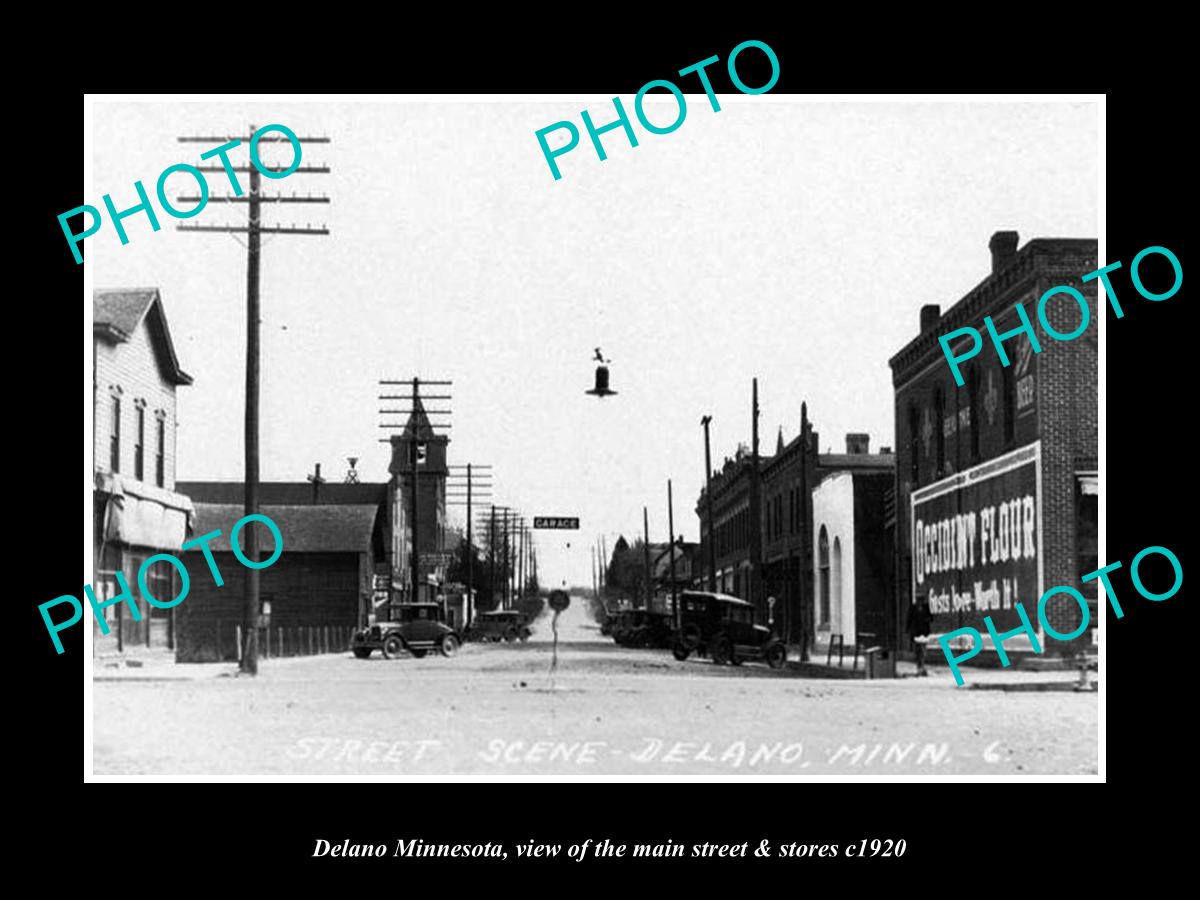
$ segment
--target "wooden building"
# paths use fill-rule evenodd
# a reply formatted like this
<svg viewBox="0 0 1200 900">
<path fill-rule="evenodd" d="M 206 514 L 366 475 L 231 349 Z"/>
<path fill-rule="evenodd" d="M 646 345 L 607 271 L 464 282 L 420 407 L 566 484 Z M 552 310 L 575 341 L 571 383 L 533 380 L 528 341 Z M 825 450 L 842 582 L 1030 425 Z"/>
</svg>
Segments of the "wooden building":
<svg viewBox="0 0 1200 900">
<path fill-rule="evenodd" d="M 367 621 L 374 610 L 374 597 L 388 597 L 388 590 L 377 591 L 380 581 L 390 581 L 388 504 L 389 484 L 330 484 L 266 482 L 260 485 L 260 512 L 276 523 L 283 537 L 283 553 L 273 565 L 260 571 L 261 626 L 260 653 L 316 652 L 341 649 L 340 637 Z M 220 530 L 221 534 L 207 544 L 225 584 L 217 587 L 199 546 L 182 555 L 191 579 L 191 594 L 177 609 L 177 659 L 182 662 L 236 661 L 246 570 L 234 557 L 229 542 L 230 529 L 243 515 L 241 482 L 186 482 L 195 507 L 194 535 Z M 260 541 L 265 555 L 272 551 L 270 535 Z"/>
<path fill-rule="evenodd" d="M 176 388 L 193 383 L 176 356 L 159 291 L 155 288 L 95 290 L 93 300 L 93 379 L 94 567 L 92 584 L 97 600 L 109 600 L 120 593 L 115 573 L 121 572 L 142 618 L 134 619 L 127 602 L 113 604 L 103 611 L 107 635 L 93 617 L 93 653 L 122 652 L 132 647 L 171 647 L 174 639 L 174 610 L 154 607 L 146 602 L 138 588 L 138 572 L 145 559 L 157 554 L 177 552 L 185 538 L 192 507 L 186 492 L 178 491 L 175 482 L 176 440 Z M 147 570 L 147 586 L 156 597 L 170 599 L 178 593 L 176 569 L 161 561 Z"/>
</svg>

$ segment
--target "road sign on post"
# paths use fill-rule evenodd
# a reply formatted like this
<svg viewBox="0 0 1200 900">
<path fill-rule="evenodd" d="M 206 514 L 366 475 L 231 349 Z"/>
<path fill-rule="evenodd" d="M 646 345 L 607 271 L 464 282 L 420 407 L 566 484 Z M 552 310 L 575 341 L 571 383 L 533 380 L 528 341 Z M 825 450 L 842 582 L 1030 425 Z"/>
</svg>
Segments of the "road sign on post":
<svg viewBox="0 0 1200 900">
<path fill-rule="evenodd" d="M 534 517 L 532 526 L 536 529 L 579 529 L 579 517 Z"/>
</svg>

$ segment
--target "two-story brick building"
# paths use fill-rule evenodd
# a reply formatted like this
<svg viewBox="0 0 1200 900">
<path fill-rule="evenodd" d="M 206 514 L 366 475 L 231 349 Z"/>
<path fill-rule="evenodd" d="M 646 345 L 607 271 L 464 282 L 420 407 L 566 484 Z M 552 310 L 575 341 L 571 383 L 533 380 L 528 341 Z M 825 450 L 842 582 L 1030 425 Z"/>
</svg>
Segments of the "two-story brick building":
<svg viewBox="0 0 1200 900">
<path fill-rule="evenodd" d="M 991 238 L 992 272 L 943 314 L 936 304 L 921 308 L 920 333 L 890 360 L 895 391 L 896 469 L 897 616 L 904 623 L 917 594 L 928 597 L 935 634 L 968 625 L 986 633 L 982 619 L 989 614 L 1001 633 L 1021 626 L 1014 604 L 1018 599 L 1035 622 L 1040 593 L 1054 585 L 1075 585 L 1095 607 L 1096 584 L 1079 585 L 1079 575 L 1095 570 L 1097 555 L 1097 351 L 1095 282 L 1082 283 L 1079 278 L 1097 267 L 1097 242 L 1093 239 L 1034 239 L 1019 249 L 1017 232 L 1001 231 Z M 982 319 L 990 314 L 1001 335 L 1021 324 L 1014 307 L 1021 302 L 1037 329 L 1036 307 L 1044 291 L 1059 285 L 1072 285 L 1084 295 L 1093 311 L 1091 326 L 1077 339 L 1063 343 L 1040 335 L 1041 353 L 1035 353 L 1026 334 L 1009 338 L 1004 345 L 1012 364 L 1003 366 L 984 331 Z M 985 333 L 982 352 L 962 364 L 964 384 L 958 387 L 937 338 L 968 324 Z M 1050 324 L 1060 333 L 1071 333 L 1080 323 L 1080 310 L 1067 298 L 1047 305 Z M 1075 629 L 1081 614 L 1069 597 L 1048 606 L 1049 620 L 1062 633 Z M 1030 647 L 1022 634 L 1004 644 L 1009 651 Z"/>
<path fill-rule="evenodd" d="M 742 448 L 712 478 L 717 589 L 755 602 L 762 621 L 772 620 L 775 628 L 788 642 L 800 644 L 806 653 L 828 637 L 843 620 L 853 626 L 854 614 L 843 614 L 841 605 L 821 605 L 821 574 L 815 563 L 813 493 L 825 478 L 849 472 L 851 484 L 847 553 L 855 553 L 862 581 L 853 581 L 845 596 L 863 623 L 879 634 L 895 627 L 887 617 L 893 594 L 890 567 L 879 560 L 890 558 L 890 532 L 886 527 L 884 490 L 891 479 L 896 459 L 890 452 L 870 453 L 868 435 L 848 434 L 846 453 L 819 453 L 819 437 L 808 418 L 806 404 L 802 404 L 800 429 L 795 438 L 785 443 L 780 432 L 774 456 L 759 456 L 762 512 L 757 522 L 750 518 L 753 456 Z M 758 527 L 762 550 L 761 586 L 756 597 L 751 597 L 752 529 Z M 701 537 L 699 559 L 706 564 L 708 535 L 706 492 L 702 490 L 696 507 Z M 698 588 L 707 585 L 707 571 L 703 566 L 691 579 Z"/>
<path fill-rule="evenodd" d="M 147 604 L 138 589 L 137 574 L 145 559 L 160 552 L 178 552 L 186 537 L 192 506 L 188 497 L 175 491 L 176 445 L 176 388 L 193 383 L 178 361 L 158 288 L 94 291 L 93 357 L 94 567 L 92 584 L 98 600 L 118 596 L 117 572 L 122 572 L 142 618 L 134 619 L 126 603 L 113 604 L 104 611 L 109 634 L 103 636 L 98 622 L 94 624 L 94 652 L 125 649 L 130 646 L 173 646 L 175 609 L 163 610 Z M 177 574 L 171 565 L 159 562 L 148 570 L 147 585 L 155 596 L 169 598 L 177 595 Z"/>
</svg>

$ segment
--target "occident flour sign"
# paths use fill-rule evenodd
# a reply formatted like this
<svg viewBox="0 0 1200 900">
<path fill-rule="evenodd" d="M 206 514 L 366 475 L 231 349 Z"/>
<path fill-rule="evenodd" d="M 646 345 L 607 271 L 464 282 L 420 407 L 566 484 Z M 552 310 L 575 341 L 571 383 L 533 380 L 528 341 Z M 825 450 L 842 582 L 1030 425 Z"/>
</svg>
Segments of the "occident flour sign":
<svg viewBox="0 0 1200 900">
<path fill-rule="evenodd" d="M 1039 441 L 912 492 L 913 597 L 923 594 L 928 598 L 936 632 L 970 624 L 982 627 L 982 618 L 989 614 L 999 631 L 1021 625 L 1013 604 L 1020 599 L 1027 608 L 1042 595 L 1041 447 Z"/>
</svg>

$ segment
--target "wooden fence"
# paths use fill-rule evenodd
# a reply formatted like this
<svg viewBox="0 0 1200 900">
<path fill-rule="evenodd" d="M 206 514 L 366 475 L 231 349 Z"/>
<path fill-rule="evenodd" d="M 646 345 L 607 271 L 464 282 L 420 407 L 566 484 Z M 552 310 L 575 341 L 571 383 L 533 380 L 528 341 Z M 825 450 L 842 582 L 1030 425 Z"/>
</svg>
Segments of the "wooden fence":
<svg viewBox="0 0 1200 900">
<path fill-rule="evenodd" d="M 283 626 L 279 627 L 259 627 L 257 636 L 258 654 L 260 659 L 333 653 L 343 653 L 349 651 L 355 628 L 351 626 Z M 236 628 L 236 647 L 242 647 L 242 630 L 240 624 Z"/>
</svg>

